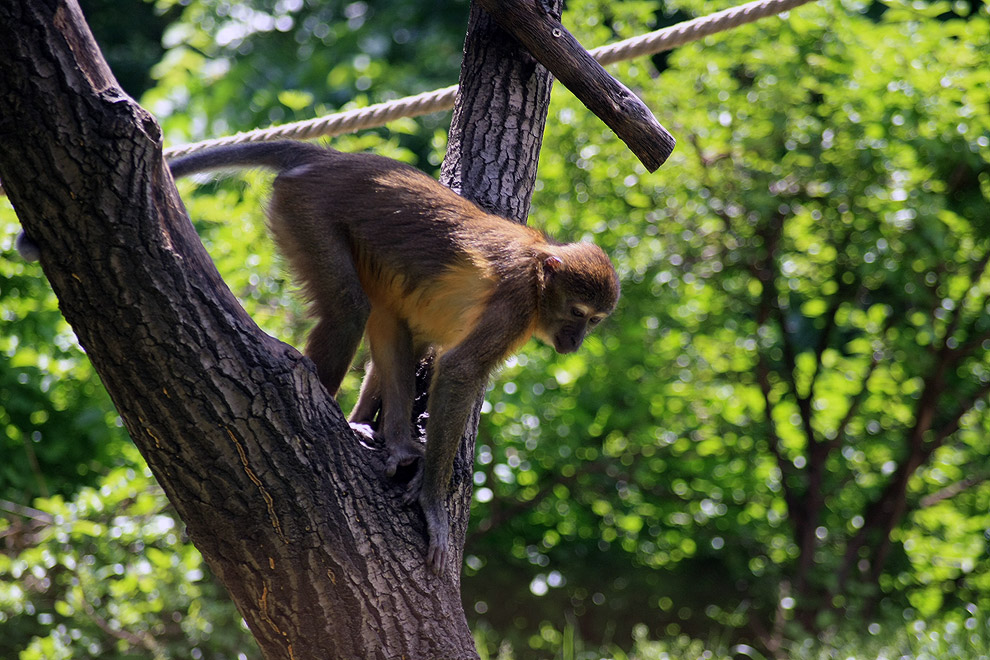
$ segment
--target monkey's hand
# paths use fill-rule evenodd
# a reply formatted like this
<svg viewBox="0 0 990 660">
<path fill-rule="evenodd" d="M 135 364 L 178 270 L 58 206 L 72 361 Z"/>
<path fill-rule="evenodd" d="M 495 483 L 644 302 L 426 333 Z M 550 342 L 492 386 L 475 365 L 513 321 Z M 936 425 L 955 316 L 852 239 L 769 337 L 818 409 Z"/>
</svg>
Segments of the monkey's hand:
<svg viewBox="0 0 990 660">
<path fill-rule="evenodd" d="M 442 567 L 447 561 L 449 550 L 449 526 L 448 515 L 442 503 L 421 493 L 419 499 L 426 520 L 429 539 L 429 545 L 426 560 L 427 564 L 435 574 L 439 574 Z"/>
<path fill-rule="evenodd" d="M 422 509 L 426 521 L 429 540 L 429 545 L 426 558 L 427 564 L 433 572 L 438 574 L 441 568 L 446 561 L 449 550 L 449 530 L 448 515 L 441 503 L 428 496 L 423 490 L 424 469 L 420 468 L 408 484 L 403 500 L 404 505 L 411 505 L 418 502 Z"/>
</svg>

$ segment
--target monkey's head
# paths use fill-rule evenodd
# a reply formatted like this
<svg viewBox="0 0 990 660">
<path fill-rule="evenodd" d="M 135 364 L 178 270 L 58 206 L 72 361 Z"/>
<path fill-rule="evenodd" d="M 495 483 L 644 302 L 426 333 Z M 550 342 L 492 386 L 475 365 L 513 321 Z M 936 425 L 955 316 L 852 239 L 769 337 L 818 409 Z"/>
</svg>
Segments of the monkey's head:
<svg viewBox="0 0 990 660">
<path fill-rule="evenodd" d="M 613 311 L 619 296 L 619 283 L 615 270 L 605 253 L 596 245 L 584 243 L 575 243 L 553 247 L 551 252 L 542 257 L 542 287 L 538 325 L 534 334 L 543 341 L 554 346 L 556 351 L 564 354 L 573 352 L 580 347 L 587 333 L 596 326 Z"/>
</svg>

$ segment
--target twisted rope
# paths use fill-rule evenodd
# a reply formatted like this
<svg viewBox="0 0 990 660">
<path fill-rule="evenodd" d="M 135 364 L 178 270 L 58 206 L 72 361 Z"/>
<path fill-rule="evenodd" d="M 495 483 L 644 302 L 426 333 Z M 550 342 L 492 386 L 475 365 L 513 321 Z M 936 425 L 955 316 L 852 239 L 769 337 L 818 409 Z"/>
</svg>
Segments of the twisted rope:
<svg viewBox="0 0 990 660">
<path fill-rule="evenodd" d="M 165 157 L 172 158 L 223 145 L 290 138 L 307 139 L 345 134 L 380 126 L 399 118 L 419 116 L 451 109 L 456 99 L 457 85 L 362 108 L 297 122 L 239 133 L 225 137 L 172 147 L 165 150 Z M 684 22 L 643 35 L 591 50 L 591 54 L 603 65 L 661 52 L 727 30 L 796 8 L 813 0 L 755 0 L 748 3 Z M 5 194 L 0 184 L 0 196 Z"/>
<path fill-rule="evenodd" d="M 379 127 L 397 118 L 418 116 L 452 109 L 456 97 L 457 85 L 434 91 L 344 112 L 263 129 L 258 129 L 216 139 L 169 148 L 164 153 L 170 158 L 224 145 L 289 138 L 308 139 L 345 134 L 368 128 Z M 808 0 L 757 0 L 602 47 L 591 50 L 591 54 L 603 65 L 657 53 L 773 15 L 784 12 L 812 1 Z"/>
<path fill-rule="evenodd" d="M 356 132 L 363 129 L 382 126 L 398 118 L 418 116 L 447 110 L 453 107 L 458 87 L 455 85 L 441 89 L 384 103 L 307 120 L 254 130 L 216 139 L 174 147 L 165 150 L 166 157 L 171 158 L 219 146 L 248 142 L 261 142 L 287 138 L 300 139 L 310 139 Z"/>
<path fill-rule="evenodd" d="M 758 0 L 714 13 L 710 15 L 689 20 L 643 35 L 591 50 L 590 52 L 600 64 L 604 65 L 670 50 L 681 45 L 773 15 L 782 13 L 812 1 L 813 0 Z"/>
</svg>

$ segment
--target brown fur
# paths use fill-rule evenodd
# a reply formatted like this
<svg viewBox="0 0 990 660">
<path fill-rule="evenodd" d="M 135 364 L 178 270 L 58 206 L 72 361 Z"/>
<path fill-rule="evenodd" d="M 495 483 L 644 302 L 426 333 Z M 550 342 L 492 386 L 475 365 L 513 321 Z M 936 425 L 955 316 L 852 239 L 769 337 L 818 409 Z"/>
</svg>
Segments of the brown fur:
<svg viewBox="0 0 990 660">
<path fill-rule="evenodd" d="M 420 457 L 423 448 L 412 438 L 411 418 L 416 362 L 431 351 L 436 355 L 435 374 L 430 394 L 425 464 L 410 484 L 408 500 L 420 500 L 430 532 L 429 564 L 437 570 L 448 554 L 448 521 L 443 508 L 455 454 L 470 413 L 493 368 L 535 334 L 562 352 L 576 351 L 588 330 L 612 311 L 620 292 L 611 262 L 596 245 L 556 243 L 537 231 L 488 213 L 411 167 L 380 156 L 344 153 L 294 141 L 225 147 L 182 158 L 170 164 L 176 177 L 199 171 L 260 165 L 277 170 L 269 213 L 271 232 L 311 301 L 317 321 L 305 349 L 329 392 L 335 394 L 361 340 L 366 335 L 373 357 L 351 422 L 373 423 L 375 415 L 390 452 L 387 473 Z"/>
</svg>

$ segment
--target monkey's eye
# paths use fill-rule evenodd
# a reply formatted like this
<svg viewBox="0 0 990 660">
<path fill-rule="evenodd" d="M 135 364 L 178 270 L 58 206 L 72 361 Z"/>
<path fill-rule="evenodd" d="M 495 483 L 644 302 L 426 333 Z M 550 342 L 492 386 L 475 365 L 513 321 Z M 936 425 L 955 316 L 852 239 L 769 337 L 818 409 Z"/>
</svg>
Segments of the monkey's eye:
<svg viewBox="0 0 990 660">
<path fill-rule="evenodd" d="M 571 307 L 571 315 L 577 318 L 583 318 L 587 315 L 584 311 L 577 307 Z"/>
<path fill-rule="evenodd" d="M 589 324 L 593 326 L 598 324 L 605 318 L 601 316 L 595 316 L 589 319 Z"/>
</svg>

